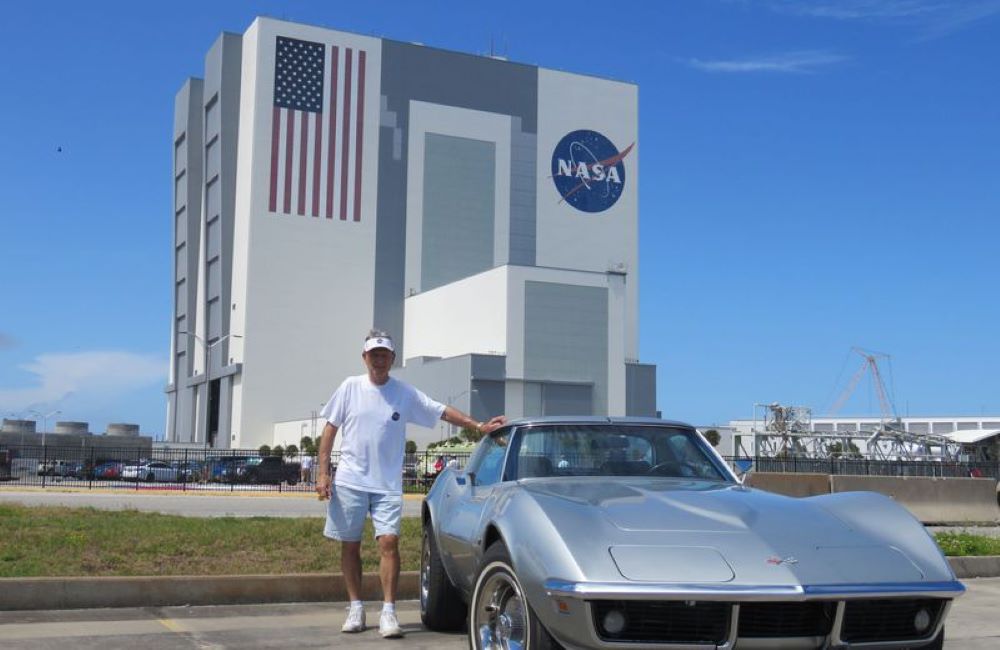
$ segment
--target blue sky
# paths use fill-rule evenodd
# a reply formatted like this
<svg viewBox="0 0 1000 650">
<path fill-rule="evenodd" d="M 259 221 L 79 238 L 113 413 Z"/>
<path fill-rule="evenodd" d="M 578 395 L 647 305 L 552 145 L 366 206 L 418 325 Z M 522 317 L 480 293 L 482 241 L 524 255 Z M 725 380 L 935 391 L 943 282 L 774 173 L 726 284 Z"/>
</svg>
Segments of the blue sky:
<svg viewBox="0 0 1000 650">
<path fill-rule="evenodd" d="M 174 95 L 187 77 L 201 75 L 206 51 L 221 31 L 241 32 L 260 14 L 473 53 L 496 51 L 516 61 L 633 81 L 640 87 L 640 359 L 658 365 L 658 404 L 664 416 L 706 424 L 751 416 L 754 402 L 800 404 L 825 414 L 861 363 L 852 345 L 890 354 L 893 398 L 900 415 L 1000 415 L 997 246 L 1000 236 L 1000 0 L 682 0 L 644 3 L 280 2 L 33 2 L 5 6 L 0 35 L 8 53 L 0 71 L 6 101 L 0 103 L 0 176 L 3 190 L 0 331 L 0 413 L 24 415 L 30 409 L 57 419 L 89 421 L 94 432 L 112 422 L 137 422 L 151 435 L 164 430 L 171 287 L 170 146 Z M 859 415 L 879 412 L 866 379 L 839 413 Z"/>
</svg>

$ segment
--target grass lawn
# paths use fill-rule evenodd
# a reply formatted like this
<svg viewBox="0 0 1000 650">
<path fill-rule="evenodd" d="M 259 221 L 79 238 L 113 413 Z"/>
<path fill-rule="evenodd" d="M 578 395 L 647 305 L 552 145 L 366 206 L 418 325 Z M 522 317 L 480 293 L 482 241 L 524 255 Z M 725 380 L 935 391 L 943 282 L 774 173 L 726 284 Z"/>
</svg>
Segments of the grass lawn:
<svg viewBox="0 0 1000 650">
<path fill-rule="evenodd" d="M 340 545 L 322 536 L 324 518 L 200 518 L 137 512 L 133 510 L 105 511 L 91 508 L 31 507 L 0 503 L 0 577 L 99 576 L 316 573 L 340 573 Z M 419 518 L 403 518 L 400 545 L 402 570 L 418 570 L 421 536 Z M 378 555 L 369 520 L 362 548 L 363 570 L 377 571 Z"/>
<path fill-rule="evenodd" d="M 0 577 L 269 574 L 296 573 L 340 573 L 340 546 L 322 536 L 324 518 L 201 518 L 138 512 L 133 510 L 107 511 L 90 508 L 32 507 L 0 503 Z M 1000 555 L 1000 539 L 961 533 L 940 533 L 934 537 L 947 555 Z M 403 518 L 400 547 L 403 571 L 418 570 L 421 539 L 419 518 Z M 370 572 L 378 568 L 378 556 L 369 521 L 362 549 L 363 569 Z"/>
</svg>

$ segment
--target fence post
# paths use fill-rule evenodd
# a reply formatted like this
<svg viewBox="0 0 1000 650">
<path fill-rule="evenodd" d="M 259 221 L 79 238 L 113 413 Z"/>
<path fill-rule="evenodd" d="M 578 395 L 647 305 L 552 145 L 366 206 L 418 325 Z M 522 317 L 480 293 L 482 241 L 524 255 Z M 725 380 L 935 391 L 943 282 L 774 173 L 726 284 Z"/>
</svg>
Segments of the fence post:
<svg viewBox="0 0 1000 650">
<path fill-rule="evenodd" d="M 43 443 L 43 447 L 42 474 L 42 487 L 45 488 L 46 486 L 46 480 L 48 472 L 47 445 Z"/>
</svg>

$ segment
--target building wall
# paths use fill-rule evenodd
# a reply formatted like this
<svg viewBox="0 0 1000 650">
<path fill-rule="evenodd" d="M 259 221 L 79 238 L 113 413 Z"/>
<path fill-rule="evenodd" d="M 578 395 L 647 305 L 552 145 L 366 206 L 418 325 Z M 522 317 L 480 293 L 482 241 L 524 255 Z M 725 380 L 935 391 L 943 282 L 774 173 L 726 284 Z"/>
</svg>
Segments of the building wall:
<svg viewBox="0 0 1000 650">
<path fill-rule="evenodd" d="M 197 356 L 197 341 L 192 337 L 181 333 L 194 327 L 197 310 L 197 286 L 199 279 L 198 253 L 201 240 L 201 194 L 203 170 L 203 123 L 201 107 L 203 103 L 203 83 L 201 79 L 188 79 L 175 97 L 173 140 L 173 193 L 174 249 L 173 302 L 170 342 L 171 349 L 168 385 L 166 389 L 168 400 L 166 433 L 168 437 L 180 441 L 195 441 L 197 434 L 195 426 L 196 403 L 194 391 L 188 388 L 188 381 L 194 371 L 194 360 Z"/>
<path fill-rule="evenodd" d="M 362 372 L 360 344 L 370 326 L 388 330 L 396 340 L 400 373 L 421 375 L 446 396 L 466 392 L 470 409 L 504 409 L 509 414 L 564 411 L 618 414 L 647 408 L 654 374 L 626 370 L 637 358 L 638 97 L 635 85 L 545 70 L 536 67 L 259 17 L 242 36 L 224 34 L 208 54 L 202 96 L 184 119 L 203 119 L 201 212 L 204 220 L 185 226 L 196 235 L 197 255 L 186 254 L 203 264 L 190 317 L 212 347 L 211 379 L 217 380 L 219 446 L 255 447 L 275 440 L 276 423 L 305 422 L 345 376 Z M 598 131 L 620 155 L 623 185 L 616 203 L 602 212 L 581 211 L 554 179 L 555 151 L 574 131 Z M 171 406 L 170 440 L 184 441 L 176 421 L 205 422 L 204 362 L 187 340 L 187 393 L 171 392 L 171 403 L 189 400 L 187 409 Z M 487 358 L 491 373 L 476 377 L 472 366 Z M 424 370 L 408 361 L 438 356 Z M 457 380 L 450 369 L 462 366 L 467 375 Z M 598 194 L 605 185 L 586 183 Z M 471 358 L 464 367 L 451 358 Z M 644 397 L 628 401 L 633 389 Z"/>
<path fill-rule="evenodd" d="M 273 423 L 307 415 L 345 376 L 362 371 L 360 352 L 364 334 L 373 325 L 377 167 L 381 44 L 378 39 L 261 18 L 255 21 L 244 37 L 239 153 L 235 218 L 232 329 L 244 337 L 232 342 L 230 355 L 235 363 L 243 363 L 243 372 L 232 388 L 233 442 L 248 447 L 270 442 Z M 297 199 L 286 214 L 282 195 L 273 212 L 270 203 L 273 139 L 278 134 L 278 191 L 283 193 L 288 147 L 287 120 L 275 130 L 274 84 L 278 35 L 323 44 L 326 73 L 333 73 L 333 46 L 337 46 L 337 85 L 330 81 L 324 88 L 337 87 L 339 111 L 324 112 L 324 133 L 338 135 L 333 156 L 329 155 L 330 139 L 321 137 L 319 215 L 312 217 L 314 168 L 308 166 L 305 181 L 294 171 L 288 186 L 294 192 L 304 185 L 307 194 L 305 214 L 299 214 Z M 362 51 L 364 55 L 363 106 L 359 107 Z M 301 140 L 302 120 L 292 134 L 293 144 Z M 353 212 L 356 186 L 360 191 L 358 215 Z M 332 184 L 327 181 L 330 164 L 334 165 Z M 358 141 L 361 145 L 360 166 L 356 165 Z M 345 106 L 350 120 L 344 136 Z M 329 129 L 330 112 L 336 115 L 333 129 Z M 307 162 L 312 165 L 314 151 L 308 151 Z M 333 216 L 326 217 L 327 205 L 333 207 Z M 327 202 L 326 189 L 332 190 L 332 201 Z M 351 93 L 351 103 L 345 102 L 348 87 Z M 357 122 L 363 123 L 359 140 Z M 351 68 L 346 66 L 350 50 Z"/>
</svg>

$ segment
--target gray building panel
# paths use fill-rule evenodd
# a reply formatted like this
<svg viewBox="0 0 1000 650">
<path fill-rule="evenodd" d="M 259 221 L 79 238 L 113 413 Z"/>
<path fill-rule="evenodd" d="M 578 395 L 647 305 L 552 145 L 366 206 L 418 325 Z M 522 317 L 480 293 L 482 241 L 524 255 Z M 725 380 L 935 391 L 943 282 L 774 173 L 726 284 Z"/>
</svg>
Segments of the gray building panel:
<svg viewBox="0 0 1000 650">
<path fill-rule="evenodd" d="M 537 137 L 535 133 L 527 133 L 521 130 L 522 119 L 515 116 L 512 120 L 511 150 L 509 260 L 510 264 L 529 266 L 534 266 L 536 261 L 536 188 L 537 166 L 536 161 L 537 151 L 536 147 Z"/>
<path fill-rule="evenodd" d="M 546 282 L 528 281 L 525 285 L 524 365 L 525 379 L 561 383 L 593 383 L 593 415 L 605 414 L 607 408 L 608 346 L 608 294 L 606 288 L 570 285 Z"/>
<path fill-rule="evenodd" d="M 494 246 L 496 145 L 492 142 L 428 133 L 425 139 L 422 246 L 421 290 L 429 290 L 492 268 Z"/>
<path fill-rule="evenodd" d="M 538 90 L 538 71 L 536 67 L 383 39 L 381 65 L 381 124 L 379 144 L 375 290 L 373 322 L 397 334 L 398 351 L 401 358 L 405 356 L 402 301 L 405 297 L 405 254 L 409 108 L 412 100 L 511 115 L 521 135 L 512 145 L 512 172 L 532 176 L 531 182 L 512 180 L 512 192 L 517 187 L 518 199 L 511 198 L 512 235 L 517 259 L 534 263 L 534 191 L 533 151 L 528 157 L 529 142 L 537 132 Z M 526 155 L 531 164 L 523 162 Z"/>
<path fill-rule="evenodd" d="M 626 416 L 655 417 L 657 413 L 656 402 L 656 366 L 651 364 L 638 364 L 626 363 Z"/>
</svg>

